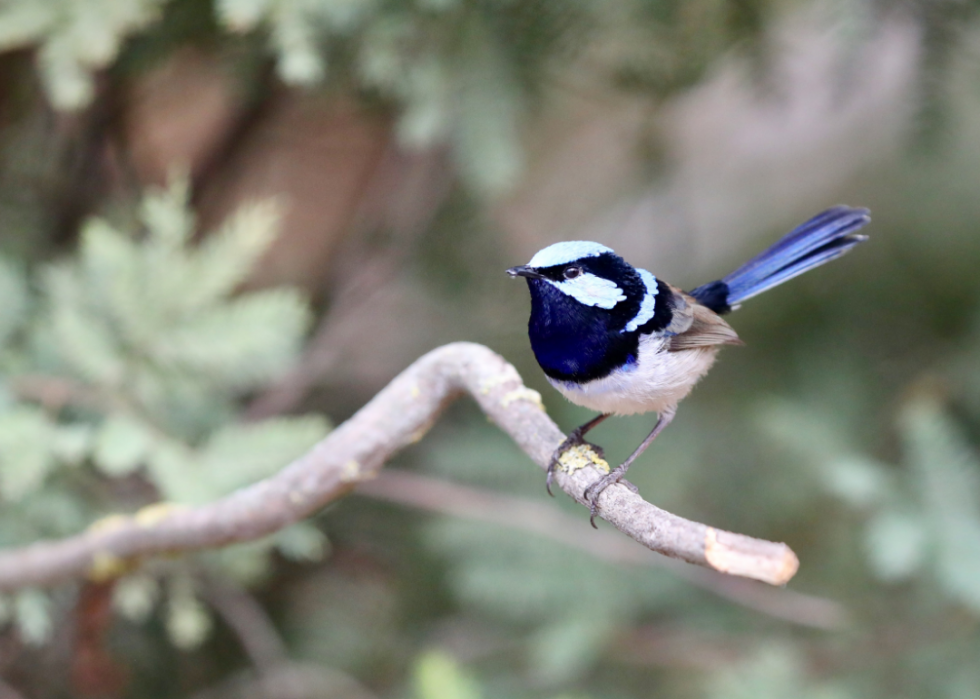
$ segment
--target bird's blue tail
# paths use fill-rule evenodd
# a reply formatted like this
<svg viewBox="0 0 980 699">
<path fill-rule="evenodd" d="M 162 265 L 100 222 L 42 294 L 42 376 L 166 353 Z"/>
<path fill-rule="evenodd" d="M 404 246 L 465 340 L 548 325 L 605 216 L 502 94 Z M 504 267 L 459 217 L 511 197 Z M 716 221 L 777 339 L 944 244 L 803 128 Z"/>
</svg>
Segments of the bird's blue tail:
<svg viewBox="0 0 980 699">
<path fill-rule="evenodd" d="M 699 302 L 719 313 L 725 313 L 744 301 L 807 271 L 843 255 L 856 245 L 868 237 L 855 232 L 870 221 L 869 210 L 862 208 L 838 206 L 824 211 L 796 228 L 772 246 L 724 278 L 701 286 L 690 292 Z"/>
</svg>

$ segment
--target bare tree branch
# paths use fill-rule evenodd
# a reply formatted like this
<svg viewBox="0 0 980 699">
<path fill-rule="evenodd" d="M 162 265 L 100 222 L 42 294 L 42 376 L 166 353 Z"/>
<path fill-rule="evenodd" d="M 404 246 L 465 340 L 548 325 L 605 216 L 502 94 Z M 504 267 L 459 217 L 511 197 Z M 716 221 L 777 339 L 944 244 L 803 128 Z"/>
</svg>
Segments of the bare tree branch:
<svg viewBox="0 0 980 699">
<path fill-rule="evenodd" d="M 363 483 L 357 489 L 357 494 L 461 518 L 472 519 L 530 532 L 585 552 L 600 560 L 616 564 L 665 568 L 689 583 L 738 604 L 773 617 L 805 626 L 830 630 L 843 628 L 849 616 L 843 606 L 835 601 L 722 574 L 713 570 L 691 566 L 669 558 L 654 556 L 636 543 L 608 530 L 594 531 L 583 517 L 576 518 L 546 503 L 475 488 L 397 469 L 381 471 L 375 480 Z"/>
<path fill-rule="evenodd" d="M 0 591 L 31 585 L 50 585 L 76 577 L 118 573 L 125 563 L 140 556 L 212 548 L 262 537 L 306 517 L 373 477 L 396 451 L 421 439 L 448 403 L 467 391 L 491 420 L 504 430 L 543 469 L 564 436 L 544 411 L 537 393 L 525 387 L 513 366 L 487 348 L 471 343 L 453 343 L 429 352 L 406 369 L 365 406 L 307 453 L 275 475 L 209 504 L 191 508 L 155 505 L 131 516 L 114 518 L 77 536 L 0 553 Z M 798 559 L 788 546 L 716 529 L 663 511 L 620 484 L 604 490 L 599 499 L 599 516 L 653 551 L 720 571 L 780 585 L 792 578 L 798 567 Z M 608 466 L 584 447 L 566 461 L 556 480 L 559 486 L 575 500 L 584 504 L 583 492 Z"/>
<path fill-rule="evenodd" d="M 252 669 L 233 675 L 217 684 L 193 695 L 192 699 L 220 699 L 224 697 L 243 699 L 247 697 L 285 699 L 292 697 L 299 699 L 336 696 L 348 699 L 376 699 L 375 695 L 350 676 L 336 669 L 292 659 L 288 656 L 286 645 L 262 605 L 247 591 L 228 581 L 202 571 L 198 574 L 204 580 L 204 598 L 218 613 L 233 632 L 254 666 Z"/>
<path fill-rule="evenodd" d="M 260 603 L 248 592 L 230 581 L 202 573 L 204 584 L 204 597 L 210 606 L 215 609 L 237 638 L 243 649 L 257 670 L 262 673 L 270 672 L 289 662 L 286 647 L 274 624 Z"/>
</svg>

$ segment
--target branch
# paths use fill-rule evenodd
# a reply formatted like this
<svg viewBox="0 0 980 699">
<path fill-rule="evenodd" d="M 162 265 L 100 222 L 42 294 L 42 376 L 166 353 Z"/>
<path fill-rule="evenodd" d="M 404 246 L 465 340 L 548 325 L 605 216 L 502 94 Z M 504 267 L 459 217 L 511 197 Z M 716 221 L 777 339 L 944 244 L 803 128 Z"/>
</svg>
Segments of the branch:
<svg viewBox="0 0 980 699">
<path fill-rule="evenodd" d="M 358 487 L 357 494 L 455 517 L 476 520 L 533 533 L 586 553 L 600 560 L 619 565 L 645 566 L 665 569 L 693 585 L 740 605 L 782 620 L 814 628 L 837 630 L 845 626 L 848 620 L 847 610 L 835 601 L 722 574 L 713 570 L 692 566 L 666 557 L 652 556 L 635 542 L 608 530 L 594 531 L 585 517 L 576 517 L 546 503 L 466 486 L 427 476 L 396 469 L 389 469 L 380 473 L 377 478 Z"/>
<path fill-rule="evenodd" d="M 539 394 L 525 387 L 513 366 L 487 348 L 471 343 L 453 343 L 429 352 L 406 369 L 366 405 L 308 452 L 275 475 L 209 504 L 191 508 L 152 506 L 129 517 L 118 517 L 71 538 L 0 552 L 0 592 L 30 585 L 50 585 L 81 576 L 118 572 L 131 558 L 217 547 L 263 537 L 306 517 L 350 492 L 358 483 L 371 480 L 394 452 L 422 438 L 448 404 L 467 391 L 492 421 L 502 428 L 543 469 L 564 436 L 542 408 Z M 788 546 L 720 530 L 670 514 L 643 500 L 624 486 L 618 485 L 605 489 L 599 498 L 599 516 L 652 551 L 731 574 L 783 585 L 797 572 L 798 559 Z M 609 467 L 590 452 L 580 450 L 557 475 L 557 484 L 574 499 L 584 505 L 583 491 L 602 475 L 598 468 Z"/>
<path fill-rule="evenodd" d="M 377 699 L 377 697 L 350 676 L 334 668 L 293 660 L 288 656 L 286 647 L 274 624 L 258 601 L 245 590 L 226 580 L 201 572 L 205 599 L 218 613 L 235 635 L 254 667 L 193 695 L 191 699 L 220 699 L 224 697 L 263 699 L 267 698 L 281 699 L 326 696 L 343 696 L 349 699 Z"/>
<path fill-rule="evenodd" d="M 274 624 L 258 601 L 246 591 L 234 583 L 224 579 L 202 573 L 204 585 L 204 598 L 212 608 L 216 610 L 225 623 L 234 633 L 253 666 L 261 673 L 270 672 L 289 663 L 289 659 L 286 647 Z"/>
</svg>

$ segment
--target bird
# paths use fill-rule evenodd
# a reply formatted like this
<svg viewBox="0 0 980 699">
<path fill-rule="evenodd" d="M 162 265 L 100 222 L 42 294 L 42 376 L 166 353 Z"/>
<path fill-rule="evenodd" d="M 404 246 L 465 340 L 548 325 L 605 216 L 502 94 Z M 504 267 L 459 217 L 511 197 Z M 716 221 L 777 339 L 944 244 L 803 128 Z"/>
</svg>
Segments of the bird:
<svg viewBox="0 0 980 699">
<path fill-rule="evenodd" d="M 649 434 L 623 463 L 589 486 L 584 494 L 594 528 L 600 493 L 617 482 L 637 493 L 636 486 L 623 479 L 629 468 L 674 419 L 678 405 L 711 368 L 722 346 L 744 344 L 723 317 L 751 298 L 841 256 L 869 238 L 856 232 L 870 222 L 870 210 L 840 205 L 821 212 L 728 275 L 685 292 L 643 269 L 635 268 L 608 247 L 592 241 L 562 241 L 538 250 L 528 263 L 505 270 L 512 277 L 525 277 L 530 292 L 531 306 L 528 329 L 531 348 L 549 383 L 571 402 L 598 412 L 597 416 L 573 430 L 556 449 L 547 468 L 546 489 L 551 495 L 551 483 L 564 451 L 586 443 L 602 454 L 601 449 L 585 441 L 585 435 L 610 416 L 657 412 L 657 420 Z"/>
</svg>

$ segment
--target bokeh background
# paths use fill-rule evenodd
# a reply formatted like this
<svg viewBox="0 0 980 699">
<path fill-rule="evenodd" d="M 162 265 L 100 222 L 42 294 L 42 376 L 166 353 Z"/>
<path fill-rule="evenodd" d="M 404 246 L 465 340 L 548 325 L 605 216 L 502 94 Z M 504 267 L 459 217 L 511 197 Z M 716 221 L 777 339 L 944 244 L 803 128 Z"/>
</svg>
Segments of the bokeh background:
<svg viewBox="0 0 980 699">
<path fill-rule="evenodd" d="M 802 559 L 801 571 L 786 590 L 771 590 L 664 561 L 609 530 L 592 533 L 585 512 L 562 496 L 548 500 L 540 471 L 468 402 L 457 404 L 366 493 L 352 495 L 309 522 L 252 545 L 149 563 L 128 575 L 0 597 L 0 697 L 331 697 L 420 699 L 837 698 L 980 697 L 980 3 L 961 0 L 85 0 L 3 0 L 0 16 L 0 542 L 8 547 L 65 535 L 156 502 L 203 503 L 275 471 L 344 419 L 424 351 L 455 339 L 485 343 L 512 361 L 565 430 L 589 417 L 548 388 L 527 346 L 527 290 L 502 272 L 557 239 L 593 239 L 686 289 L 723 275 L 810 215 L 838 202 L 872 209 L 871 241 L 843 259 L 750 302 L 731 319 L 748 346 L 730 349 L 629 476 L 647 499 L 673 512 L 723 528 L 789 543 Z M 594 434 L 612 460 L 624 458 L 652 426 L 652 415 L 608 420 Z M 473 517 L 446 512 L 445 486 L 454 502 Z"/>
</svg>

